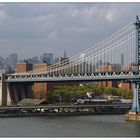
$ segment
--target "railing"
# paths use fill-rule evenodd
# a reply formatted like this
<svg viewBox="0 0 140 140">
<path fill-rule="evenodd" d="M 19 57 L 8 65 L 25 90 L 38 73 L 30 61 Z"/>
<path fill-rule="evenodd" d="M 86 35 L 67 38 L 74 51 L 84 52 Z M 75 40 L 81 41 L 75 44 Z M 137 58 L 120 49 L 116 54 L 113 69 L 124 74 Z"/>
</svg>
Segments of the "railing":
<svg viewBox="0 0 140 140">
<path fill-rule="evenodd" d="M 120 80 L 125 80 L 123 81 L 130 80 L 139 79 L 140 77 L 140 72 L 138 71 L 119 71 L 117 72 L 97 72 L 93 73 L 77 74 L 64 74 L 56 75 L 40 74 L 36 74 L 20 75 L 16 74 L 12 75 L 7 75 L 6 80 L 6 82 L 37 82 L 50 81 L 103 81 Z"/>
</svg>

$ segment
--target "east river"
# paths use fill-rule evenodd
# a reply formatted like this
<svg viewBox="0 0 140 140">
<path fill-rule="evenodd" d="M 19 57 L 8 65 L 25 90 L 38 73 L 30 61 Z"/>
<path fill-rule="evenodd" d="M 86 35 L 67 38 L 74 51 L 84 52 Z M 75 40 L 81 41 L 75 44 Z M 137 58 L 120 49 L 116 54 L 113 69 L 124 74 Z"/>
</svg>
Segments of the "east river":
<svg viewBox="0 0 140 140">
<path fill-rule="evenodd" d="M 0 118 L 0 137 L 140 137 L 140 122 L 129 122 L 124 120 L 124 116 L 122 115 L 87 115 L 83 116 L 56 116 L 26 117 L 14 117 Z"/>
</svg>

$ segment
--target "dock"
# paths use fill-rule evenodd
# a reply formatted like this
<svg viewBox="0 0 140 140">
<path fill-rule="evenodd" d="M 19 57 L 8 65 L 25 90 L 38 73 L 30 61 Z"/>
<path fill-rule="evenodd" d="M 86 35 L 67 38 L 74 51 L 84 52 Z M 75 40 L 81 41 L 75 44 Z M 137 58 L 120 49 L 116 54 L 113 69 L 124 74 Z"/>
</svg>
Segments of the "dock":
<svg viewBox="0 0 140 140">
<path fill-rule="evenodd" d="M 140 112 L 129 111 L 126 115 L 125 113 L 125 120 L 128 121 L 140 121 Z"/>
</svg>

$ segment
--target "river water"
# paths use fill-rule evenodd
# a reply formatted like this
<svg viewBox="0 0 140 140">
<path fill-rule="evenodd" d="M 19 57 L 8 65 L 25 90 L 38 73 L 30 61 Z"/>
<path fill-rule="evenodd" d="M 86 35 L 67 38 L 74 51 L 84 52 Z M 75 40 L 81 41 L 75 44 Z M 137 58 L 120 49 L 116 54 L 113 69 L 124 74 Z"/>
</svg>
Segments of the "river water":
<svg viewBox="0 0 140 140">
<path fill-rule="evenodd" d="M 124 121 L 124 116 L 122 115 L 87 115 L 83 116 L 56 116 L 26 117 L 16 117 L 0 118 L 0 137 L 140 137 L 140 122 L 134 122 Z"/>
</svg>

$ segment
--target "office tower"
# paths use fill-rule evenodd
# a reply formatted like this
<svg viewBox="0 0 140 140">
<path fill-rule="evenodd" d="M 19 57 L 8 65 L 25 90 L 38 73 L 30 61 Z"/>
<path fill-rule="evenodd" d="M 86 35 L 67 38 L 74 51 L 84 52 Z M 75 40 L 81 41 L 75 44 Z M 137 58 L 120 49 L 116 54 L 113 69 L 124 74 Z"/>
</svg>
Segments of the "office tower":
<svg viewBox="0 0 140 140">
<path fill-rule="evenodd" d="M 53 64 L 53 53 L 44 53 L 40 56 L 41 62 L 45 63 L 49 65 Z"/>
<path fill-rule="evenodd" d="M 5 62 L 7 66 L 12 70 L 10 71 L 15 71 L 16 64 L 18 63 L 18 55 L 15 53 L 13 53 L 9 55 L 10 56 L 6 58 L 6 62 Z"/>
</svg>

